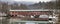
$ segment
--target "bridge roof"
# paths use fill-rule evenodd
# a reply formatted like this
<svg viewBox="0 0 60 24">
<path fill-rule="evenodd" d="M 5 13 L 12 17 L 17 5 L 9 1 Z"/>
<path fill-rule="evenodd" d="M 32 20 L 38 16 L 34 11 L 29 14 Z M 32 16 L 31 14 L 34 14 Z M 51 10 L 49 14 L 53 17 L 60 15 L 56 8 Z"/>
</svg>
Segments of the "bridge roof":
<svg viewBox="0 0 60 24">
<path fill-rule="evenodd" d="M 8 10 L 11 11 L 52 11 L 54 10 L 44 9 L 37 9 L 33 10 Z"/>
</svg>

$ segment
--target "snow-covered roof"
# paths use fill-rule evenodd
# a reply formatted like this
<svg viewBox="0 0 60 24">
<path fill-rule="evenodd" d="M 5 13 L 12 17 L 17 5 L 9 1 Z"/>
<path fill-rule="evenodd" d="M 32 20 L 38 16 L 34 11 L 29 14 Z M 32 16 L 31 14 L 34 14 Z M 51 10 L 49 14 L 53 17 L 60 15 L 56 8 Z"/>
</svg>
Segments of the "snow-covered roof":
<svg viewBox="0 0 60 24">
<path fill-rule="evenodd" d="M 11 11 L 51 11 L 53 10 L 45 9 L 38 9 L 34 10 L 8 10 Z"/>
</svg>

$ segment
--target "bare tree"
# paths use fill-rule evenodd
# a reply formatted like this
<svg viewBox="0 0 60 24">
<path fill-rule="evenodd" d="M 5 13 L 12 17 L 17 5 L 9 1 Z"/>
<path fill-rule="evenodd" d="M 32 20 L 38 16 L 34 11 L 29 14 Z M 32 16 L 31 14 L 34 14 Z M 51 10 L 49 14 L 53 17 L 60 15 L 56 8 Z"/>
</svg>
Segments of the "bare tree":
<svg viewBox="0 0 60 24">
<path fill-rule="evenodd" d="M 20 5 L 20 9 L 28 9 L 27 6 L 28 5 L 22 4 Z"/>
<path fill-rule="evenodd" d="M 7 13 L 8 9 L 8 4 L 7 3 L 3 3 L 2 6 L 2 10 L 0 11 Z"/>
</svg>

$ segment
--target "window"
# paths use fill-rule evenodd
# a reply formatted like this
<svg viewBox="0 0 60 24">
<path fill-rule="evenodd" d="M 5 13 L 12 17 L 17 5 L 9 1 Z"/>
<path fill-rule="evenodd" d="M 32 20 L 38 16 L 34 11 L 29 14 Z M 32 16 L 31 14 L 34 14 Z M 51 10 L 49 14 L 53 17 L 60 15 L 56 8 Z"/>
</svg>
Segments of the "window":
<svg viewBox="0 0 60 24">
<path fill-rule="evenodd" d="M 33 18 L 35 17 L 31 15 L 31 18 Z"/>
<path fill-rule="evenodd" d="M 39 18 L 40 15 L 35 15 L 34 18 Z"/>
<path fill-rule="evenodd" d="M 40 15 L 34 15 L 32 16 L 31 14 L 31 18 L 39 18 Z"/>
<path fill-rule="evenodd" d="M 49 18 L 50 21 L 53 21 L 51 20 L 53 19 Z"/>
<path fill-rule="evenodd" d="M 49 16 L 47 15 L 40 15 L 39 18 L 49 18 Z"/>
<path fill-rule="evenodd" d="M 17 16 L 16 14 L 15 16 Z"/>
</svg>

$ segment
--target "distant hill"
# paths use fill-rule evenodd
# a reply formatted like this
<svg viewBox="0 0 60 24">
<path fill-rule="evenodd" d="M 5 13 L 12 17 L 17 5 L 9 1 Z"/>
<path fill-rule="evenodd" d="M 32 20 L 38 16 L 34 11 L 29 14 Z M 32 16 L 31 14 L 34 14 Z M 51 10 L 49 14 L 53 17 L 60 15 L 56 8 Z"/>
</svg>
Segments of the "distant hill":
<svg viewBox="0 0 60 24">
<path fill-rule="evenodd" d="M 54 1 L 55 2 L 50 1 L 52 2 L 48 2 L 44 3 L 46 2 L 41 2 L 33 4 L 34 5 L 29 5 L 29 8 L 32 9 L 56 9 L 56 2 Z"/>
<path fill-rule="evenodd" d="M 15 4 L 13 3 L 22 4 L 20 3 L 28 5 L 33 4 L 34 4 L 34 2 L 30 2 L 22 1 L 18 2 L 10 0 L 11 1 L 5 0 L 0 0 L 0 2 L 6 2 L 7 3 L 8 2 L 10 4 Z"/>
</svg>

